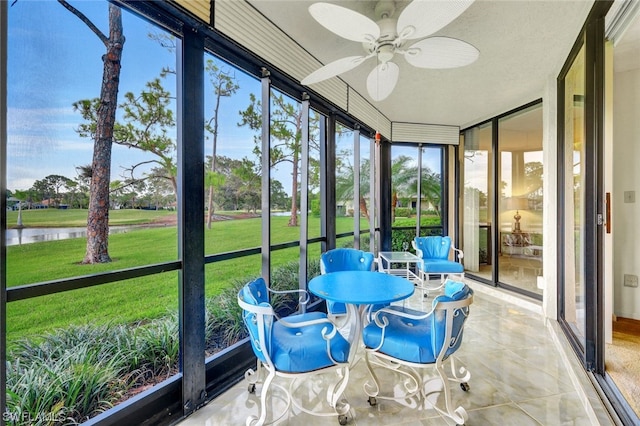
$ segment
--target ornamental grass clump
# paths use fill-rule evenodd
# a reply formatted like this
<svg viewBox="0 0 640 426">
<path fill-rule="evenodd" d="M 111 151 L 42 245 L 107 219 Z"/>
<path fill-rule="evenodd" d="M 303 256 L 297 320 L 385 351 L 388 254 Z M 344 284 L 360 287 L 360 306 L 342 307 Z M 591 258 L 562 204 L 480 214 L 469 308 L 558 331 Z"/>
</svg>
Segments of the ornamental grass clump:
<svg viewBox="0 0 640 426">
<path fill-rule="evenodd" d="M 205 336 L 207 347 L 207 353 L 212 354 L 231 345 L 248 336 L 242 318 L 241 310 L 237 302 L 237 294 L 241 287 L 245 284 L 245 280 L 237 280 L 229 287 L 225 289 L 214 298 L 210 298 L 205 301 Z"/>
<path fill-rule="evenodd" d="M 128 388 L 128 384 L 122 377 L 127 370 L 126 355 L 110 338 L 115 333 L 123 332 L 122 328 L 86 326 L 74 327 L 43 336 L 40 342 L 20 341 L 16 350 L 12 351 L 7 367 L 7 417 L 10 424 L 28 424 L 37 425 L 60 424 L 72 424 L 84 421 L 111 407 L 113 401 L 121 397 Z"/>
</svg>

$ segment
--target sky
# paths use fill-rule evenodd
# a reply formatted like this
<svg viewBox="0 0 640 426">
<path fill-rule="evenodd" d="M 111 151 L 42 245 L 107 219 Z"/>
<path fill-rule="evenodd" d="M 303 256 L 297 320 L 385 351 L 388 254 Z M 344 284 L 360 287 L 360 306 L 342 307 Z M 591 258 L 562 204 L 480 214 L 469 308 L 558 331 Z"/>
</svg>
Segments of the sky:
<svg viewBox="0 0 640 426">
<path fill-rule="evenodd" d="M 99 97 L 102 74 L 102 56 L 106 49 L 96 35 L 80 20 L 55 1 L 21 0 L 9 7 L 8 44 L 8 163 L 7 171 L 8 189 L 29 189 L 34 181 L 56 173 L 73 179 L 77 175 L 75 167 L 92 163 L 93 141 L 89 138 L 82 138 L 74 131 L 83 120 L 79 113 L 73 111 L 72 104 L 79 100 Z M 126 39 L 123 51 L 121 77 L 118 101 L 123 102 L 125 92 L 141 93 L 147 81 L 159 76 L 161 69 L 168 66 L 175 69 L 175 55 L 148 37 L 147 33 L 159 31 L 153 25 L 123 10 L 123 28 Z M 240 72 L 235 72 L 241 87 L 234 99 L 224 98 L 222 102 L 220 137 L 218 154 L 238 158 L 246 157 L 253 158 L 253 131 L 237 127 L 238 111 L 248 106 L 250 92 L 259 93 L 259 82 Z M 71 1 L 73 5 L 87 16 L 104 33 L 108 33 L 108 3 L 101 1 Z M 151 158 L 149 154 L 113 145 L 112 179 L 121 179 L 122 169 L 139 161 Z M 170 77 L 163 85 L 175 95 L 175 78 Z M 211 142 L 205 148 L 205 154 L 211 154 Z"/>
<path fill-rule="evenodd" d="M 72 104 L 82 99 L 91 99 L 99 97 L 105 48 L 96 35 L 80 20 L 56 1 L 48 0 L 20 0 L 8 6 L 8 103 L 7 186 L 9 190 L 26 190 L 35 182 L 53 173 L 73 179 L 77 176 L 76 167 L 91 164 L 94 141 L 79 136 L 75 130 L 83 120 L 79 113 L 73 111 Z M 124 45 L 118 102 L 123 102 L 125 92 L 141 93 L 147 82 L 159 76 L 162 67 L 175 68 L 175 54 L 148 37 L 148 33 L 160 31 L 157 27 L 123 9 L 123 28 L 126 40 Z M 240 87 L 232 98 L 222 98 L 218 147 L 217 154 L 239 159 L 245 157 L 255 160 L 253 131 L 238 126 L 239 118 L 238 112 L 248 107 L 250 93 L 260 94 L 260 82 L 235 68 L 234 73 Z M 149 154 L 113 144 L 112 157 L 112 180 L 122 179 L 123 168 L 154 157 Z M 108 33 L 108 7 L 106 1 L 94 0 L 76 1 L 69 2 L 84 14 L 104 33 Z M 272 172 L 273 177 L 281 181 L 287 194 L 291 193 L 291 167 L 282 166 Z M 205 121 L 212 116 L 213 95 L 207 90 L 205 105 Z M 175 79 L 172 75 L 162 85 L 175 95 Z M 211 155 L 211 141 L 205 141 L 205 155 Z M 205 75 L 205 90 L 211 84 Z M 362 154 L 368 156 L 368 147 L 363 147 Z M 206 54 L 205 59 L 214 57 Z"/>
</svg>

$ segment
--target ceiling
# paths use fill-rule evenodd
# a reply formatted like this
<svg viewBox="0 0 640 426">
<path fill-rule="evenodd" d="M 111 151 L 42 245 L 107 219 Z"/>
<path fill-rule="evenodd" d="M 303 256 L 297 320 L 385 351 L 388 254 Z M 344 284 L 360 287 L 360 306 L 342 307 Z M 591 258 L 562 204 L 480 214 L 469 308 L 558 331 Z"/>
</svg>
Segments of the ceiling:
<svg viewBox="0 0 640 426">
<path fill-rule="evenodd" d="M 592 0 L 476 0 L 461 16 L 434 34 L 461 39 L 475 46 L 480 52 L 480 57 L 475 63 L 462 68 L 438 70 L 416 68 L 409 64 L 398 54 L 392 59 L 400 68 L 400 77 L 394 92 L 386 99 L 380 102 L 371 101 L 366 90 L 366 77 L 375 66 L 375 59 L 371 58 L 354 69 L 335 78 L 340 78 L 369 100 L 375 107 L 391 121 L 466 126 L 500 114 L 541 97 L 548 80 L 556 78 L 576 39 L 592 5 Z M 347 56 L 362 55 L 364 51 L 360 43 L 343 39 L 321 26 L 308 12 L 308 6 L 316 1 L 309 0 L 249 0 L 252 5 L 323 64 Z M 330 1 L 375 19 L 374 9 L 377 2 L 369 0 Z M 408 4 L 407 0 L 396 1 L 396 15 Z"/>
</svg>

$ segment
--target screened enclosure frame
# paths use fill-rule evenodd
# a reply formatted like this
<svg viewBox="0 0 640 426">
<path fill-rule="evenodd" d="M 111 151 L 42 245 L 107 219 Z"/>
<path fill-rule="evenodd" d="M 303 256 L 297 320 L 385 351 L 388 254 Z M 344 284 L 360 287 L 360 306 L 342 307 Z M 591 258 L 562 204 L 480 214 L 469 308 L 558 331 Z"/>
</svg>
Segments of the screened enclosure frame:
<svg viewBox="0 0 640 426">
<path fill-rule="evenodd" d="M 391 202 L 391 142 L 385 139 L 378 143 L 374 141 L 374 130 L 316 94 L 307 92 L 299 83 L 188 13 L 172 2 L 112 1 L 117 5 L 160 27 L 182 41 L 176 55 L 177 73 L 178 255 L 176 260 L 7 288 L 6 243 L 3 237 L 0 242 L 0 412 L 6 409 L 7 373 L 6 369 L 7 349 L 6 307 L 8 303 L 97 286 L 108 286 L 129 279 L 176 271 L 177 278 L 180 358 L 178 373 L 85 422 L 89 425 L 143 424 L 170 424 L 191 413 L 241 380 L 245 370 L 256 361 L 247 338 L 209 357 L 205 357 L 205 325 L 204 310 L 206 265 L 246 256 L 261 254 L 261 273 L 269 282 L 271 252 L 299 246 L 299 287 L 305 289 L 308 279 L 308 245 L 320 244 L 322 252 L 335 247 L 337 238 L 353 237 L 355 246 L 361 246 L 360 236 L 369 233 L 372 251 L 391 249 L 391 213 L 388 207 Z M 320 237 L 309 238 L 307 218 L 302 215 L 299 240 L 273 244 L 270 239 L 269 192 L 269 158 L 265 155 L 262 162 L 262 245 L 237 251 L 206 255 L 204 243 L 204 224 L 205 201 L 204 192 L 204 59 L 208 52 L 237 67 L 260 81 L 263 110 L 262 152 L 269 152 L 269 99 L 273 88 L 300 102 L 305 120 L 303 137 L 300 211 L 308 211 L 309 115 L 313 109 L 321 115 L 319 134 L 321 143 L 320 156 Z M 362 138 L 369 138 L 370 155 L 376 158 L 378 178 L 369 177 L 372 189 L 379 182 L 378 192 L 371 210 L 378 223 L 371 221 L 368 229 L 360 229 L 358 200 L 360 176 L 356 173 L 354 200 L 354 230 L 343 234 L 337 234 L 335 209 L 336 123 L 353 128 L 353 147 L 356 160 L 360 163 Z M 8 2 L 0 2 L 0 170 L 7 171 L 7 98 L 6 91 Z M 6 197 L 0 197 L 0 231 L 4 235 L 7 228 Z M 448 217 L 448 185 L 443 175 L 443 218 Z M 7 190 L 6 171 L 0 175 L 0 188 L 4 195 Z M 322 303 L 318 302 L 308 309 L 319 309 Z M 449 151 L 443 148 L 443 164 Z"/>
</svg>

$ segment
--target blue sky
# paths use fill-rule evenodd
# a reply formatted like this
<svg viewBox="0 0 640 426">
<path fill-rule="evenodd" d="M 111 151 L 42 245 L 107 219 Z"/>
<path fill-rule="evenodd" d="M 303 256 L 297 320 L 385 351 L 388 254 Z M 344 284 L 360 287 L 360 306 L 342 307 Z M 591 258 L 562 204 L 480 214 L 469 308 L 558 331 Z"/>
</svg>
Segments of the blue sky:
<svg viewBox="0 0 640 426">
<path fill-rule="evenodd" d="M 86 25 L 55 1 L 20 0 L 9 8 L 8 71 L 8 165 L 7 176 L 9 189 L 28 189 L 34 181 L 56 173 L 73 179 L 76 175 L 75 167 L 91 163 L 93 143 L 90 139 L 79 137 L 74 130 L 82 120 L 79 114 L 72 109 L 73 102 L 83 99 L 91 99 L 99 96 L 102 73 L 102 54 L 106 51 L 99 39 Z M 121 103 L 126 92 L 140 93 L 146 82 L 158 76 L 163 66 L 175 67 L 175 55 L 147 37 L 148 32 L 157 31 L 153 25 L 123 10 L 123 26 L 126 39 L 123 51 L 121 81 L 118 99 Z M 236 72 L 241 88 L 234 99 L 222 99 L 222 109 L 219 154 L 239 158 L 246 156 L 253 158 L 253 133 L 237 126 L 239 110 L 247 107 L 250 91 L 259 93 L 258 82 L 242 73 Z M 102 1 L 73 1 L 72 4 L 90 18 L 103 33 L 108 33 L 107 3 Z M 112 179 L 120 179 L 122 168 L 151 157 L 147 154 L 113 145 Z M 175 81 L 172 77 L 164 86 L 175 94 Z M 212 150 L 206 146 L 205 154 Z"/>
</svg>

